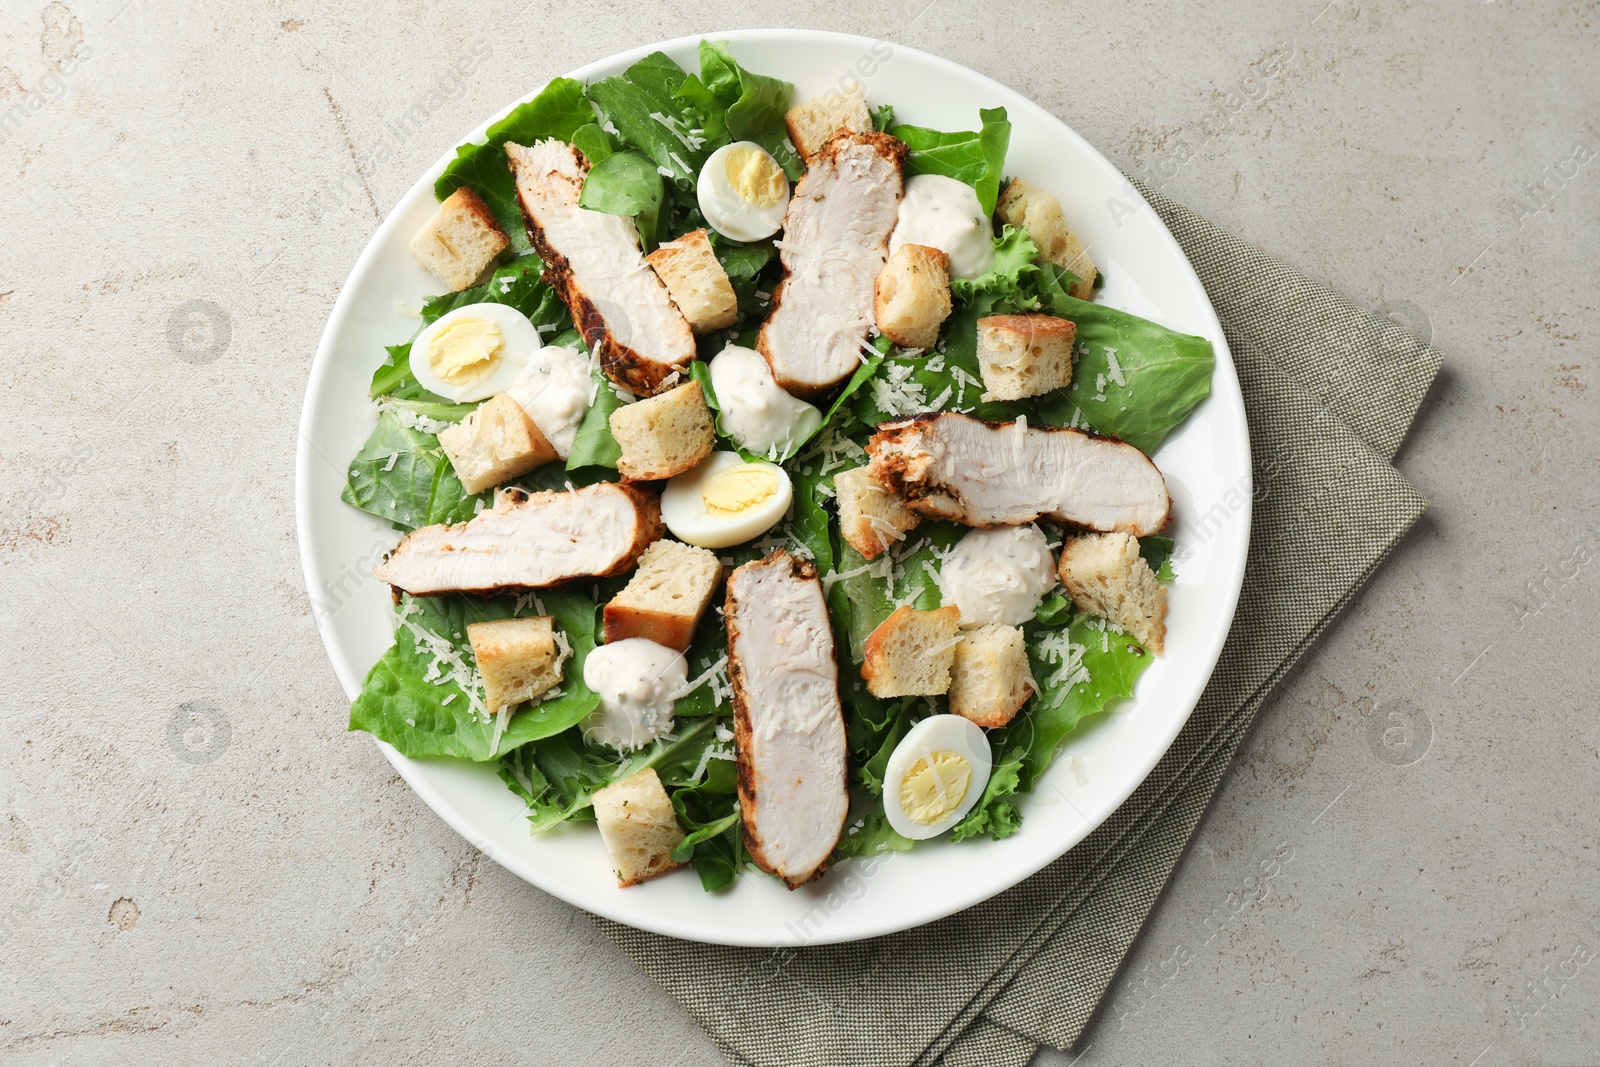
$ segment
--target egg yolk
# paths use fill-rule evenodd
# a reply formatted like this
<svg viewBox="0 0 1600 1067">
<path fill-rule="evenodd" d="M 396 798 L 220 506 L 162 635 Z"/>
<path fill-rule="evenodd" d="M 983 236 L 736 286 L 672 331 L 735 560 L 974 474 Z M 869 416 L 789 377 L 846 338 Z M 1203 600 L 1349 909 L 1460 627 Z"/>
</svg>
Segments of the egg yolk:
<svg viewBox="0 0 1600 1067">
<path fill-rule="evenodd" d="M 735 194 L 746 204 L 760 208 L 772 207 L 782 199 L 785 191 L 786 177 L 771 154 L 753 146 L 739 145 L 729 151 L 725 160 L 725 170 L 728 181 Z"/>
<path fill-rule="evenodd" d="M 972 768 L 969 760 L 957 752 L 946 750 L 932 751 L 913 764 L 901 782 L 899 796 L 901 809 L 909 819 L 921 825 L 931 825 L 945 818 L 958 809 L 967 793 L 972 779 Z"/>
<path fill-rule="evenodd" d="M 477 318 L 465 317 L 450 323 L 433 336 L 427 354 L 428 366 L 442 380 L 451 385 L 469 385 L 477 382 L 498 364 L 504 342 L 500 327 L 492 321 Z"/>
<path fill-rule="evenodd" d="M 778 475 L 769 469 L 751 464 L 742 464 L 719 471 L 707 478 L 702 490 L 702 497 L 708 511 L 714 514 L 733 515 L 755 507 L 777 494 L 780 487 Z"/>
</svg>

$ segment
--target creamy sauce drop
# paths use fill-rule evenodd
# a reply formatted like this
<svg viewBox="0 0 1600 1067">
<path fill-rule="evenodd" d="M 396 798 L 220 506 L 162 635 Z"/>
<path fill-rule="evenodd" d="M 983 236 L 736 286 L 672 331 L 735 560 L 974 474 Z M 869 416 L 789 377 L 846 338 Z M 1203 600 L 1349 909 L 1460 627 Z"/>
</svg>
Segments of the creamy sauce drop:
<svg viewBox="0 0 1600 1067">
<path fill-rule="evenodd" d="M 974 279 L 987 272 L 993 261 L 993 231 L 991 222 L 983 212 L 974 188 L 953 178 L 926 174 L 909 177 L 898 211 L 898 220 L 889 242 L 891 254 L 907 243 L 937 248 L 949 254 L 951 277 Z"/>
<path fill-rule="evenodd" d="M 822 423 L 822 414 L 816 407 L 791 395 L 778 385 L 765 358 L 753 349 L 731 344 L 709 362 L 712 385 L 721 409 L 720 418 L 723 430 L 745 451 L 761 455 L 781 455 L 810 436 Z"/>
<path fill-rule="evenodd" d="M 1042 599 L 1058 582 L 1047 539 L 1035 524 L 971 530 L 955 545 L 941 567 L 940 578 L 944 604 L 959 606 L 961 626 L 993 624 L 1020 625 L 1033 617 Z"/>
<path fill-rule="evenodd" d="M 687 683 L 687 661 L 683 654 L 644 638 L 630 638 L 597 647 L 587 655 L 583 669 L 584 683 L 600 697 L 600 706 L 582 721 L 581 731 L 586 742 L 603 744 L 624 751 L 634 750 L 668 733 L 673 727 L 675 700 Z"/>
<path fill-rule="evenodd" d="M 588 358 L 571 348 L 547 346 L 534 353 L 512 387 L 507 391 L 520 405 L 563 460 L 569 457 L 581 422 L 593 399 L 594 386 Z"/>
</svg>

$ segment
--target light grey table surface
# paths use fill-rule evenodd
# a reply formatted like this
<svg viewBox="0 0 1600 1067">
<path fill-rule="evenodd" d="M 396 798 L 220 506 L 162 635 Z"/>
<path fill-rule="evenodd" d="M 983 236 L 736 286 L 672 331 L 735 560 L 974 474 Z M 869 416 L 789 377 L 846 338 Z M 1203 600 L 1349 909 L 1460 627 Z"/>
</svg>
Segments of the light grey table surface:
<svg viewBox="0 0 1600 1067">
<path fill-rule="evenodd" d="M 335 294 L 381 216 L 431 161 L 482 118 L 550 76 L 639 43 L 730 26 L 781 23 L 859 32 L 948 56 L 1033 96 L 1129 171 L 1357 300 L 1401 319 L 1445 350 L 1448 365 L 1398 462 L 1433 509 L 1315 655 L 1268 706 L 1082 1048 L 1081 1063 L 1377 1062 L 1474 1065 L 1600 1063 L 1600 921 L 1595 530 L 1600 141 L 1596 6 L 1458 1 L 1214 5 L 1137 2 L 999 6 L 921 0 L 756 12 L 741 4 L 466 5 L 144 0 L 15 0 L 0 15 L 0 320 L 8 426 L 0 450 L 0 802 L 0 1062 L 22 1064 L 511 1062 L 717 1064 L 721 1058 L 684 1013 L 578 913 L 487 862 L 416 799 L 365 736 L 345 733 L 345 702 L 316 633 L 294 543 L 293 452 L 307 368 Z M 1271 854 L 1287 856 L 1271 883 L 1250 892 L 1244 880 Z M 475 48 L 490 53 L 468 77 L 450 74 Z"/>
</svg>

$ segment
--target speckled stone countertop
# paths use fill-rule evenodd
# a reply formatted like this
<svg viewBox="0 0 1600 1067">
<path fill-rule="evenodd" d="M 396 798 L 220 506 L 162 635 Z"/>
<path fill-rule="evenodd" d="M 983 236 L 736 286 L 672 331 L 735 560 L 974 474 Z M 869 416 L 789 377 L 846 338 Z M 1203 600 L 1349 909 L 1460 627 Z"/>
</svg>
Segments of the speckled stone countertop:
<svg viewBox="0 0 1600 1067">
<path fill-rule="evenodd" d="M 488 863 L 413 796 L 365 736 L 345 733 L 345 703 L 317 636 L 296 555 L 291 461 L 307 368 L 335 294 L 383 212 L 462 132 L 545 78 L 621 49 L 682 34 L 775 21 L 883 37 L 964 63 L 1038 99 L 1129 172 L 1441 346 L 1448 363 L 1398 463 L 1433 503 L 1429 516 L 1270 705 L 1084 1043 L 1078 1063 L 1600 1064 L 1600 888 L 1595 851 L 1600 760 L 1596 491 L 1600 87 L 1595 6 L 1473 1 L 1184 4 L 963 5 L 944 0 L 792 7 L 777 16 L 736 4 L 489 3 L 479 15 L 433 0 L 402 0 L 369 8 L 304 0 L 17 0 L 0 10 L 0 324 L 11 426 L 0 449 L 0 715 L 0 1063 L 25 1064 L 506 1062 L 720 1064 L 696 1026 L 578 913 Z M 1272 855 L 1287 856 L 1264 889 L 1239 888 Z"/>
</svg>

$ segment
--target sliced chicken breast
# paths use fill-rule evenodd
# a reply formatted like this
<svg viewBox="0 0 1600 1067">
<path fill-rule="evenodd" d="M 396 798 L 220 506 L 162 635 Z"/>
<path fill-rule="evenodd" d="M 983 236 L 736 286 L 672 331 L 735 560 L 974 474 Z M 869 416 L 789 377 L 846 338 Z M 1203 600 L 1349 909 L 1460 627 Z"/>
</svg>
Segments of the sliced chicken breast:
<svg viewBox="0 0 1600 1067">
<path fill-rule="evenodd" d="M 632 568 L 644 550 L 664 533 L 656 494 L 616 483 L 599 483 L 575 491 L 526 494 L 515 490 L 497 493 L 495 506 L 462 524 L 425 527 L 404 537 L 375 575 L 395 588 L 419 596 L 466 592 L 484 594 L 542 588 L 578 579 L 614 575 Z"/>
<path fill-rule="evenodd" d="M 841 836 L 848 806 L 845 729 L 839 694 L 833 635 L 815 567 L 780 550 L 765 559 L 738 567 L 728 578 L 725 612 L 738 754 L 739 793 L 746 845 L 751 857 L 763 869 L 783 879 L 792 889 L 818 875 Z"/>
<path fill-rule="evenodd" d="M 958 413 L 917 415 L 881 424 L 869 442 L 870 473 L 880 484 L 898 494 L 913 512 L 975 526 L 1018 525 L 1042 518 L 1101 532 L 1124 532 L 1141 537 L 1158 532 L 1169 520 L 1170 502 L 1163 476 L 1147 456 L 1130 444 L 1073 429 L 1028 427 L 1025 422 L 990 423 Z"/>
<path fill-rule="evenodd" d="M 805 399 L 814 399 L 840 385 L 860 365 L 873 317 L 874 283 L 887 258 L 887 240 L 894 227 L 903 190 L 904 143 L 888 134 L 842 129 L 809 160 L 808 168 L 797 184 L 787 210 L 779 249 L 785 276 L 773 294 L 773 309 L 761 329 L 757 344 L 782 388 Z"/>
<path fill-rule="evenodd" d="M 545 280 L 555 288 L 570 310 L 575 325 L 610 380 L 633 393 L 648 396 L 658 392 L 674 372 L 685 373 L 697 350 L 688 322 L 672 302 L 664 284 L 645 261 L 633 219 L 579 207 L 579 199 L 589 167 L 576 147 L 552 138 L 529 147 L 505 143 L 530 239 L 545 265 Z"/>
</svg>

